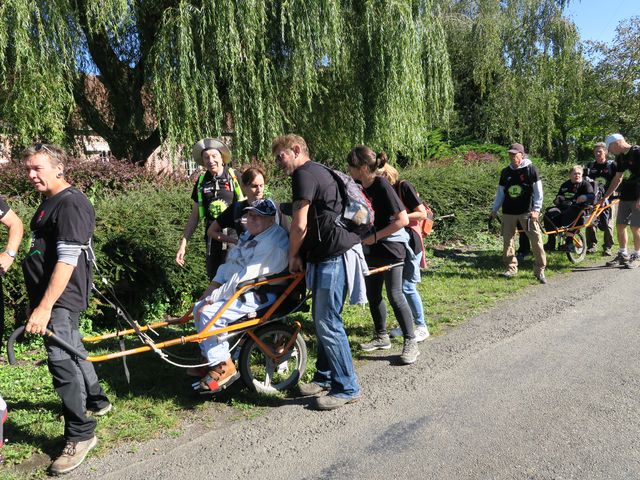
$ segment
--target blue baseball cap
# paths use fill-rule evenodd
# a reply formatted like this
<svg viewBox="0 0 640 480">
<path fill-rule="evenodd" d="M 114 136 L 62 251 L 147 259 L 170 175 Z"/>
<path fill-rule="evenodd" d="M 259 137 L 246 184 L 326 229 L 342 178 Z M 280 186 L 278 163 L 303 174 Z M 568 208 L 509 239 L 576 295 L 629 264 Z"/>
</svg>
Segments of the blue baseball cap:
<svg viewBox="0 0 640 480">
<path fill-rule="evenodd" d="M 272 200 L 268 199 L 262 199 L 260 200 L 256 200 L 248 206 L 243 209 L 243 212 L 253 212 L 259 215 L 264 216 L 275 216 L 277 210 L 276 206 Z"/>
</svg>

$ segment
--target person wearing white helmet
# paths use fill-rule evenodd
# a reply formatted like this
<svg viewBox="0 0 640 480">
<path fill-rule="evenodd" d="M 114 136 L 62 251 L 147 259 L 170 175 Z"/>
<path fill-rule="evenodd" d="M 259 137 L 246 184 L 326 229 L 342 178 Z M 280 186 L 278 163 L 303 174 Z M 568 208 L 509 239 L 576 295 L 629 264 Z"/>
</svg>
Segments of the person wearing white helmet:
<svg viewBox="0 0 640 480">
<path fill-rule="evenodd" d="M 184 266 L 187 242 L 195 231 L 200 220 L 204 220 L 205 227 L 204 234 L 206 245 L 206 266 L 207 274 L 209 281 L 214 276 L 218 267 L 224 262 L 226 251 L 223 243 L 210 240 L 206 233 L 209 227 L 218 216 L 230 205 L 244 198 L 234 171 L 228 165 L 231 160 L 231 153 L 227 145 L 217 139 L 206 138 L 196 142 L 192 150 L 192 157 L 198 164 L 204 167 L 204 172 L 199 177 L 193 188 L 191 197 L 193 201 L 192 211 L 184 230 L 176 256 L 176 264 Z"/>
<path fill-rule="evenodd" d="M 619 250 L 615 258 L 607 263 L 607 266 L 624 266 L 628 268 L 637 268 L 640 264 L 640 145 L 630 145 L 620 133 L 608 135 L 605 141 L 608 151 L 616 156 L 616 173 L 600 204 L 604 204 L 617 189 L 620 194 L 620 201 L 616 221 L 616 227 L 619 246 Z M 627 249 L 627 225 L 629 225 L 633 236 L 634 249 L 630 253 Z M 630 176 L 623 182 L 623 175 L 628 169 Z"/>
</svg>

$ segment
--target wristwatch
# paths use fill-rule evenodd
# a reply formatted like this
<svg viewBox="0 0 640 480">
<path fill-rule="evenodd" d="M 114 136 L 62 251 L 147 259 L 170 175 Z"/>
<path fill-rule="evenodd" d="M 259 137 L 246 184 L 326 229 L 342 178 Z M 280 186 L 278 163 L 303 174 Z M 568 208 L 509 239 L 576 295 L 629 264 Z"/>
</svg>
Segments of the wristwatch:
<svg viewBox="0 0 640 480">
<path fill-rule="evenodd" d="M 8 249 L 6 249 L 4 253 L 5 253 L 11 257 L 14 258 L 16 257 L 17 253 L 16 251 Z"/>
</svg>

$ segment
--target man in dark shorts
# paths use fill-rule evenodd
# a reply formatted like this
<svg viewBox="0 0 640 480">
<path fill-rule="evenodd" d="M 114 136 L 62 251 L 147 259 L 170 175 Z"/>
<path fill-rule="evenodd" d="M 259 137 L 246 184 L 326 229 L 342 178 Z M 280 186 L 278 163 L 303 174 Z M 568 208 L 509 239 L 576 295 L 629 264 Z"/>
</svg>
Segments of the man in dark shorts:
<svg viewBox="0 0 640 480">
<path fill-rule="evenodd" d="M 604 205 L 608 199 L 619 186 L 620 199 L 616 221 L 616 226 L 619 248 L 617 256 L 612 260 L 607 262 L 607 266 L 616 266 L 621 265 L 630 268 L 637 268 L 640 264 L 640 146 L 628 144 L 622 135 L 617 133 L 607 136 L 606 143 L 608 151 L 616 156 L 616 173 L 600 204 Z M 627 252 L 627 225 L 630 226 L 633 237 L 634 248 L 631 252 Z M 630 175 L 623 183 L 623 175 L 628 170 Z"/>
<path fill-rule="evenodd" d="M 30 249 L 22 264 L 29 302 L 29 316 L 25 328 L 27 333 L 43 335 L 47 328 L 81 352 L 86 353 L 79 330 L 80 315 L 87 307 L 92 278 L 91 259 L 91 240 L 95 225 L 94 209 L 84 194 L 72 187 L 63 177 L 67 156 L 64 150 L 52 145 L 38 144 L 24 151 L 22 158 L 30 180 L 35 190 L 43 194 L 45 198 L 36 211 L 31 221 L 32 240 Z M 99 382 L 92 364 L 68 353 L 45 337 L 49 370 L 53 379 L 53 384 L 63 404 L 65 446 L 62 453 L 49 468 L 52 474 L 64 474 L 76 468 L 84 461 L 87 454 L 98 442 L 95 434 L 96 420 L 86 412 L 99 416 L 107 414 L 112 407 Z"/>
<path fill-rule="evenodd" d="M 0 253 L 0 276 L 4 276 L 14 262 L 23 234 L 23 224 L 19 217 L 10 208 L 4 199 L 0 196 L 0 221 L 6 228 L 8 232 L 8 237 L 6 247 L 4 251 Z M 4 442 L 3 425 L 7 418 L 7 406 L 0 394 L 0 448 L 2 448 Z M 4 318 L 0 318 L 0 345 L 4 337 Z M 0 281 L 0 296 L 3 295 L 1 279 Z M 0 465 L 3 461 L 3 457 L 0 453 Z"/>
<path fill-rule="evenodd" d="M 597 182 L 598 189 L 602 192 L 606 192 L 616 174 L 616 165 L 614 161 L 607 159 L 608 151 L 605 142 L 599 142 L 594 145 L 594 160 L 586 167 L 584 175 Z M 598 225 L 593 225 L 587 228 L 586 235 L 588 248 L 587 253 L 593 253 L 597 252 L 597 243 L 596 232 L 597 228 L 603 231 L 604 237 L 603 256 L 611 256 L 611 249 L 614 244 L 613 231 L 613 218 L 618 206 L 614 206 L 602 212 L 598 219 Z"/>
<path fill-rule="evenodd" d="M 272 150 L 278 165 L 286 174 L 292 177 L 293 218 L 291 223 L 289 253 L 289 272 L 294 273 L 307 269 L 307 280 L 313 296 L 312 313 L 318 341 L 317 369 L 312 383 L 299 386 L 302 396 L 315 395 L 311 407 L 321 410 L 331 410 L 355 401 L 360 397 L 360 390 L 353 365 L 351 353 L 341 314 L 347 291 L 347 275 L 344 254 L 360 241 L 359 236 L 335 224 L 335 220 L 342 210 L 342 202 L 336 181 L 325 167 L 310 160 L 307 144 L 303 138 L 297 135 L 290 134 L 278 137 L 273 141 Z M 317 396 L 327 390 L 327 396 Z"/>
</svg>

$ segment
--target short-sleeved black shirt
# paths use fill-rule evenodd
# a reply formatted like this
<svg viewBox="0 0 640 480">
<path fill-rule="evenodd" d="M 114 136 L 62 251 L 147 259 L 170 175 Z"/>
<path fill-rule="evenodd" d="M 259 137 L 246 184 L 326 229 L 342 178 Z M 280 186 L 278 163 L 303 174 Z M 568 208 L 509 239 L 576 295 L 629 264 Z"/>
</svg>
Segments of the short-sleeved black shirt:
<svg viewBox="0 0 640 480">
<path fill-rule="evenodd" d="M 616 173 L 616 162 L 609 160 L 607 160 L 601 164 L 594 161 L 586 169 L 584 175 L 596 181 L 605 191 L 609 188 L 610 184 Z"/>
<path fill-rule="evenodd" d="M 22 265 L 27 291 L 32 309 L 38 306 L 48 285 L 57 261 L 56 243 L 60 242 L 89 246 L 95 227 L 95 215 L 93 207 L 84 194 L 74 188 L 70 187 L 51 197 L 45 199 L 35 212 L 30 224 L 32 235 L 31 247 L 24 260 Z M 68 284 L 54 306 L 78 312 L 87 308 L 92 276 L 92 272 L 88 250 L 83 249 Z"/>
<path fill-rule="evenodd" d="M 414 211 L 423 203 L 414 187 L 410 182 L 403 180 L 399 180 L 394 184 L 394 188 L 400 199 L 406 208 L 408 214 Z M 422 245 L 418 233 L 412 228 L 406 227 L 411 239 L 410 242 L 410 246 L 416 254 L 422 251 Z"/>
<path fill-rule="evenodd" d="M 402 202 L 388 181 L 381 177 L 375 177 L 374 181 L 370 186 L 365 188 L 365 192 L 371 201 L 375 214 L 374 227 L 377 232 L 383 229 L 393 222 L 395 215 L 399 212 L 406 210 Z M 405 258 L 406 252 L 404 244 L 400 242 L 391 242 L 379 239 L 375 244 L 369 247 L 369 252 L 366 258 L 382 258 L 401 261 Z"/>
<path fill-rule="evenodd" d="M 533 186 L 540 178 L 537 170 L 533 165 L 529 164 L 528 165 L 514 170 L 509 166 L 505 167 L 502 171 L 500 176 L 499 185 L 503 187 L 505 195 L 502 207 L 503 214 L 518 215 L 531 211 L 533 202 Z"/>
<path fill-rule="evenodd" d="M 336 224 L 335 220 L 342 210 L 342 201 L 336 181 L 327 168 L 313 161 L 308 161 L 296 169 L 292 175 L 292 201 L 305 200 L 310 202 L 307 220 L 307 232 L 305 236 L 301 251 L 307 261 L 317 263 L 342 254 L 361 241 L 355 233 L 350 232 Z"/>
<path fill-rule="evenodd" d="M 233 228 L 239 237 L 246 230 L 242 222 L 243 212 L 244 208 L 249 205 L 247 200 L 242 200 L 242 201 L 234 203 L 220 214 L 215 220 L 222 229 L 227 228 Z"/>
<path fill-rule="evenodd" d="M 10 207 L 9 206 L 4 199 L 5 198 L 0 197 L 0 219 L 1 219 L 10 211 Z"/>
<path fill-rule="evenodd" d="M 199 176 L 193 188 L 191 197 L 194 202 L 198 203 L 198 184 L 202 192 L 205 215 L 205 231 L 213 220 L 229 206 L 234 202 L 235 194 L 231 175 L 226 165 L 221 175 L 217 176 L 212 175 L 209 171 L 205 171 L 202 183 Z"/>
<path fill-rule="evenodd" d="M 629 178 L 624 180 L 619 190 L 621 200 L 629 201 L 638 200 L 640 197 L 640 146 L 635 145 L 625 154 L 618 155 L 616 158 L 616 172 L 619 173 L 629 170 L 631 174 Z"/>
</svg>

